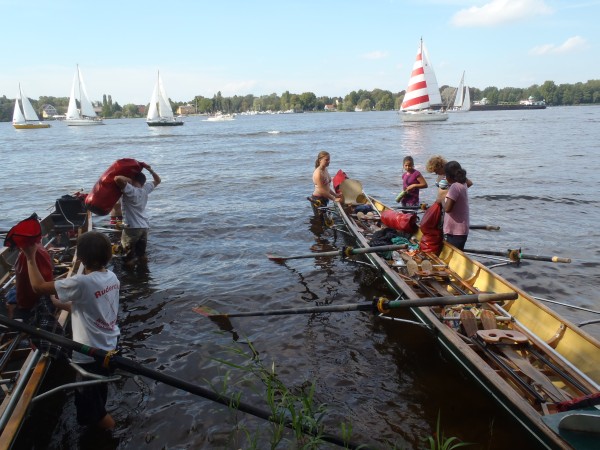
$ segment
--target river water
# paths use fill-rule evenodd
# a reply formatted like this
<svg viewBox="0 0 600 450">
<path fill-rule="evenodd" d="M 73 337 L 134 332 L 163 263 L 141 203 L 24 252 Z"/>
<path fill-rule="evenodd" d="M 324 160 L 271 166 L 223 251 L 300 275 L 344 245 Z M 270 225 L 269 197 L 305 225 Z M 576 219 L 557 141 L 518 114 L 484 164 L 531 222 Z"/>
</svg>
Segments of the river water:
<svg viewBox="0 0 600 450">
<path fill-rule="evenodd" d="M 365 191 L 391 204 L 401 188 L 402 158 L 409 153 L 432 186 L 434 178 L 423 171 L 426 160 L 435 153 L 460 162 L 475 185 L 469 190 L 472 224 L 500 225 L 499 232 L 472 230 L 466 247 L 501 251 L 520 247 L 524 253 L 574 258 L 571 264 L 523 261 L 519 267 L 497 267 L 499 274 L 536 296 L 599 311 L 600 211 L 600 107 L 567 107 L 542 110 L 456 113 L 444 124 L 402 124 L 395 112 L 339 113 L 239 116 L 228 122 L 209 122 L 200 117 L 188 117 L 184 126 L 171 129 L 149 129 L 143 120 L 112 120 L 99 127 L 68 127 L 59 121 L 46 130 L 15 131 L 9 123 L 0 123 L 0 154 L 3 164 L 0 229 L 6 229 L 35 211 L 42 217 L 58 196 L 91 188 L 102 172 L 116 159 L 130 157 L 150 163 L 164 181 L 151 195 L 148 207 L 152 225 L 149 243 L 149 271 L 128 273 L 115 260 L 114 269 L 122 283 L 120 320 L 124 355 L 156 370 L 205 387 L 242 392 L 242 400 L 264 408 L 262 383 L 223 361 L 246 364 L 253 355 L 294 393 L 315 382 L 314 404 L 326 404 L 328 433 L 340 435 L 339 423 L 352 423 L 353 441 L 381 448 L 420 448 L 435 429 L 439 413 L 444 434 L 477 444 L 470 448 L 536 448 L 527 435 L 443 354 L 428 331 L 410 324 L 391 323 L 362 312 L 241 318 L 218 324 L 192 310 L 200 305 L 222 312 L 247 311 L 363 302 L 385 293 L 385 287 L 367 267 L 337 258 L 299 259 L 280 264 L 269 260 L 265 254 L 293 255 L 334 249 L 346 244 L 342 234 L 320 228 L 305 197 L 312 192 L 311 176 L 318 151 L 330 151 L 332 175 L 340 168 L 363 183 Z M 42 407 L 43 417 L 20 441 L 21 448 L 178 448 L 251 448 L 250 437 L 259 436 L 257 448 L 270 447 L 268 423 L 146 378 L 126 374 L 110 390 L 108 408 L 119 424 L 112 440 L 92 437 L 76 425 L 72 395 L 65 395 Z M 600 316 L 560 305 L 548 304 L 576 324 Z M 432 188 L 421 191 L 421 200 L 430 203 L 436 194 Z M 583 329 L 600 338 L 600 325 L 586 325 Z"/>
</svg>

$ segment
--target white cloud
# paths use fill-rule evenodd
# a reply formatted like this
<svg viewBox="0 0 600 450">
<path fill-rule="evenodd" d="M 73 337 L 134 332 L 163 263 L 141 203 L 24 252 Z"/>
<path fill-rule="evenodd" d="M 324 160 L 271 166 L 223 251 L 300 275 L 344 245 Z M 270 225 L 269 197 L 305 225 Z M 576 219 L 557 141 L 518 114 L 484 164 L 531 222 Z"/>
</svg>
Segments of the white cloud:
<svg viewBox="0 0 600 450">
<path fill-rule="evenodd" d="M 563 43 L 557 46 L 553 44 L 548 44 L 537 46 L 530 50 L 530 54 L 535 55 L 558 54 L 570 53 L 579 51 L 587 47 L 587 40 L 579 36 L 575 36 L 569 38 Z"/>
<path fill-rule="evenodd" d="M 379 50 L 368 53 L 362 55 L 362 58 L 370 60 L 384 59 L 388 56 L 388 52 L 386 51 L 380 51 Z"/>
<path fill-rule="evenodd" d="M 474 6 L 470 8 L 461 10 L 454 15 L 451 20 L 452 24 L 458 27 L 480 27 L 493 26 L 525 20 L 530 20 L 535 16 L 552 13 L 553 9 L 546 5 L 544 0 L 492 0 L 482 6 Z"/>
</svg>

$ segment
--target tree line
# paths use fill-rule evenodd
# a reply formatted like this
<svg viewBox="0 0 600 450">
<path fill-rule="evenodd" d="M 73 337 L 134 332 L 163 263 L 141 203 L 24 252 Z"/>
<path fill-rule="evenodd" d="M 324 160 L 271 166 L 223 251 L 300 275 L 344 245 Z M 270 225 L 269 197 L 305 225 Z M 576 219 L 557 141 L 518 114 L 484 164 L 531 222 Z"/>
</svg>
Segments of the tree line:
<svg viewBox="0 0 600 450">
<path fill-rule="evenodd" d="M 187 102 L 177 102 L 171 101 L 174 113 L 181 106 L 193 107 L 194 112 L 200 114 L 210 114 L 220 111 L 227 113 L 240 113 L 250 111 L 271 111 L 275 112 L 292 110 L 296 112 L 324 111 L 327 105 L 338 111 L 372 110 L 383 111 L 399 109 L 406 91 L 395 93 L 387 90 L 375 89 L 371 91 L 364 90 L 352 91 L 344 97 L 318 97 L 312 92 L 297 94 L 287 91 L 279 95 L 275 93 L 267 95 L 257 96 L 252 95 L 224 97 L 220 91 L 210 98 L 197 95 Z M 470 98 L 475 101 L 487 98 L 488 104 L 509 103 L 516 103 L 531 96 L 538 100 L 545 100 L 549 106 L 560 106 L 600 104 L 600 80 L 590 80 L 585 83 L 565 84 L 556 85 L 553 81 L 547 81 L 540 85 L 535 84 L 527 88 L 506 87 L 501 89 L 492 86 L 484 89 L 470 88 Z M 102 102 L 96 102 L 96 106 L 101 108 L 101 116 L 107 118 L 121 118 L 144 117 L 142 105 L 147 109 L 148 105 L 127 104 L 121 107 L 118 103 L 113 101 L 110 95 L 104 94 Z M 65 97 L 56 97 L 42 96 L 37 100 L 31 99 L 31 103 L 41 119 L 43 105 L 53 105 L 59 114 L 65 114 L 69 99 Z M 15 100 L 2 96 L 0 100 L 0 121 L 11 121 Z M 444 105 L 451 106 L 456 88 L 444 84 L 440 89 Z"/>
</svg>

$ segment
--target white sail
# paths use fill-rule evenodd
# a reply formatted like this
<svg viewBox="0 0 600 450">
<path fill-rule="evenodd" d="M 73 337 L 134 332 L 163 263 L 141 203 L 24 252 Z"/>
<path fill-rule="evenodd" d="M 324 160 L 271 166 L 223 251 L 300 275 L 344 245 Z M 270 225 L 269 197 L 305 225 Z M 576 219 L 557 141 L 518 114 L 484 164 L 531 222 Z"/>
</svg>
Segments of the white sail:
<svg viewBox="0 0 600 450">
<path fill-rule="evenodd" d="M 159 113 L 157 105 L 158 89 L 158 80 L 154 87 L 152 95 L 149 106 L 149 108 L 147 116 L 147 120 L 155 120 L 159 119 Z"/>
<path fill-rule="evenodd" d="M 82 76 L 81 72 L 78 67 L 79 78 L 80 98 L 80 111 L 82 116 L 95 118 L 96 116 L 93 106 L 88 96 Z"/>
<path fill-rule="evenodd" d="M 26 121 L 39 121 L 39 117 L 32 106 L 28 98 L 23 91 L 19 85 L 20 93 L 20 98 L 24 116 Z"/>
<path fill-rule="evenodd" d="M 427 50 L 424 43 L 422 44 L 423 56 L 423 68 L 427 85 L 427 89 L 429 97 L 429 105 L 441 105 L 442 101 L 438 84 Z"/>
<path fill-rule="evenodd" d="M 78 70 L 74 76 L 70 96 L 66 117 L 67 120 L 72 119 L 81 119 L 77 106 L 76 99 L 76 88 L 79 84 L 78 79 Z"/>
<path fill-rule="evenodd" d="M 169 119 L 172 119 L 174 116 L 170 102 L 165 90 L 161 79 L 159 74 L 158 80 L 159 90 L 158 102 L 159 104 L 159 112 L 161 117 Z"/>
<path fill-rule="evenodd" d="M 456 91 L 453 106 L 455 109 L 462 108 L 464 101 L 464 71 Z"/>
<path fill-rule="evenodd" d="M 15 101 L 15 106 L 13 114 L 13 121 L 12 119 L 13 124 L 22 124 L 26 122 L 26 120 L 21 110 L 20 106 L 21 96 L 21 92 L 19 88 L 19 92 L 17 97 Z"/>
<path fill-rule="evenodd" d="M 461 107 L 461 111 L 467 112 L 471 109 L 471 105 L 469 89 L 466 85 L 465 88 L 464 100 Z"/>
</svg>

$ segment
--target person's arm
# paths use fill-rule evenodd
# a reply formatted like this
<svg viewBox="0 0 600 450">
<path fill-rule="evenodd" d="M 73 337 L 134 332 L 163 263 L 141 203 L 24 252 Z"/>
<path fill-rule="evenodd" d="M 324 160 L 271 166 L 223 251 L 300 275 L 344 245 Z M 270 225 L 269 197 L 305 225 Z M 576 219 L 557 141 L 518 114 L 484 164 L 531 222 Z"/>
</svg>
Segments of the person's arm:
<svg viewBox="0 0 600 450">
<path fill-rule="evenodd" d="M 62 303 L 56 296 L 52 295 L 50 296 L 51 300 L 53 304 L 57 309 L 64 310 L 70 312 L 72 311 L 72 302 L 70 302 Z"/>
<path fill-rule="evenodd" d="M 428 185 L 426 181 L 422 175 L 419 175 L 416 180 L 418 182 L 407 186 L 406 191 L 409 191 L 415 189 L 423 189 L 428 187 Z"/>
<path fill-rule="evenodd" d="M 150 165 L 146 164 L 147 163 L 142 163 L 142 166 L 152 175 L 154 184 L 154 187 L 156 187 L 161 183 L 161 179 L 159 175 L 154 171 L 153 170 Z"/>
<path fill-rule="evenodd" d="M 446 197 L 444 202 L 442 204 L 443 207 L 445 212 L 450 212 L 452 211 L 456 201 L 448 197 Z"/>
<path fill-rule="evenodd" d="M 471 187 L 473 184 L 473 182 L 469 179 L 467 177 L 466 182 L 467 188 Z"/>
<path fill-rule="evenodd" d="M 30 282 L 33 290 L 36 294 L 49 295 L 56 295 L 57 293 L 55 288 L 54 281 L 45 281 L 38 267 L 36 259 L 36 253 L 37 249 L 35 243 L 34 245 L 24 248 L 23 251 L 26 257 Z"/>
<path fill-rule="evenodd" d="M 124 190 L 127 184 L 131 184 L 131 179 L 127 177 L 120 175 L 114 176 L 114 180 L 118 187 L 122 190 Z"/>
</svg>

